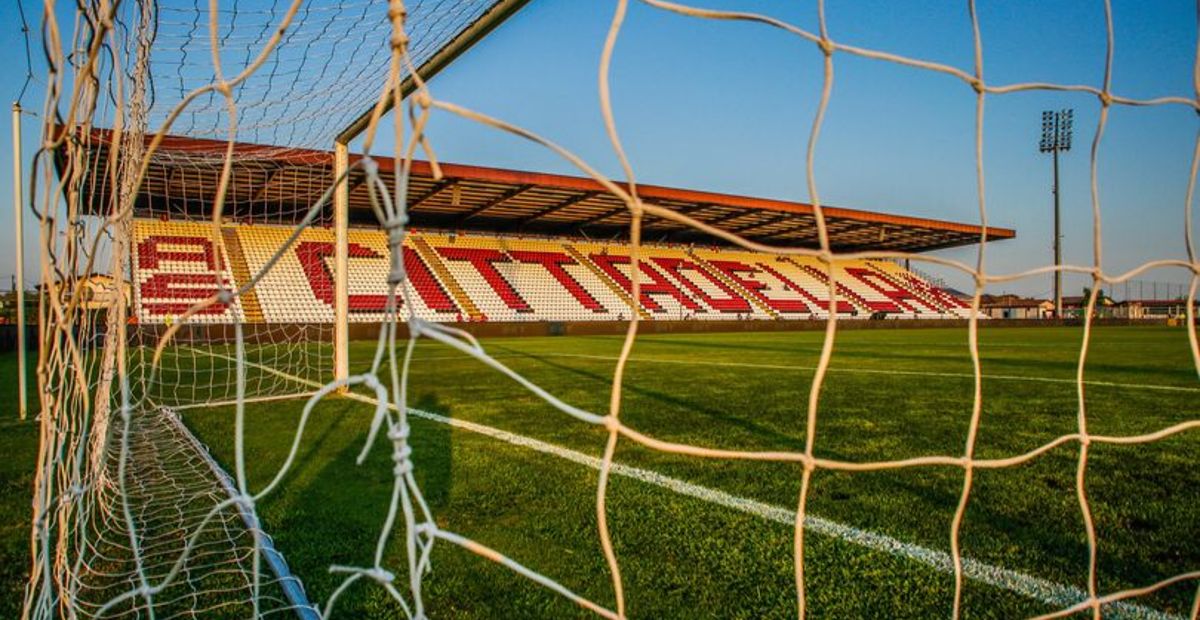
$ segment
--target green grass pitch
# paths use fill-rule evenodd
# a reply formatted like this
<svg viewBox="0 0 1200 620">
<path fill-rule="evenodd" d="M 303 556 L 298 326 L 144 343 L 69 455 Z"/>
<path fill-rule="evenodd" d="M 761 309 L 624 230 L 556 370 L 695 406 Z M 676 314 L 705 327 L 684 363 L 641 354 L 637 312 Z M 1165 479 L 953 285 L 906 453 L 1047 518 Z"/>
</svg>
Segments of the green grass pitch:
<svg viewBox="0 0 1200 620">
<path fill-rule="evenodd" d="M 562 450 L 600 457 L 607 433 L 568 417 L 477 360 L 433 342 L 417 348 L 410 383 L 410 406 L 436 415 L 412 418 L 416 475 L 441 527 L 483 543 L 603 605 L 613 605 L 611 585 L 598 541 L 595 511 L 597 470 L 562 456 Z M 609 523 L 622 569 L 630 617 L 795 617 L 791 527 L 783 517 L 794 512 L 800 487 L 800 465 L 704 459 L 663 454 L 622 439 L 615 461 L 683 484 L 689 492 L 615 474 L 609 488 Z M 950 523 L 964 480 L 962 468 L 939 466 L 866 473 L 816 472 L 808 503 L 810 515 L 823 520 L 805 540 L 810 617 L 945 617 L 952 606 L 953 579 L 936 560 L 949 550 Z M 641 432 L 673 442 L 734 449 L 803 451 L 807 400 L 823 332 L 641 335 L 626 374 L 621 420 Z M 821 400 L 815 442 L 817 456 L 858 461 L 963 454 L 974 384 L 964 329 L 840 331 Z M 964 553 L 986 577 L 966 580 L 963 616 L 1007 618 L 1049 612 L 1062 605 L 1046 601 L 1087 585 L 1087 543 L 1075 490 L 1079 445 L 1071 441 L 1018 468 L 977 471 L 962 536 Z M 324 602 L 343 577 L 329 574 L 329 564 L 368 565 L 386 512 L 392 477 L 389 445 L 382 436 L 364 465 L 353 464 L 366 436 L 372 408 L 356 401 L 332 396 L 316 408 L 284 485 L 257 506 L 267 529 L 314 601 Z M 1151 444 L 1123 446 L 1092 444 L 1086 478 L 1097 531 L 1100 593 L 1141 586 L 1200 567 L 1200 432 L 1192 429 Z M 1077 430 L 1078 395 L 1074 381 L 1082 331 L 1078 328 L 990 329 L 980 330 L 984 402 L 976 455 L 985 458 L 1013 456 Z M 1135 435 L 1200 418 L 1200 386 L 1183 328 L 1148 327 L 1095 329 L 1085 372 L 1088 430 L 1098 435 Z M 437 543 L 424 596 L 433 618 L 589 617 L 570 602 L 498 565 L 448 544 Z M 484 339 L 487 352 L 572 405 L 604 414 L 621 339 L 614 337 Z M 278 401 L 248 405 L 246 446 L 252 490 L 273 477 L 291 444 L 302 402 Z M 228 470 L 233 464 L 233 409 L 186 409 L 183 419 Z M 360 581 L 338 602 L 338 617 L 392 617 L 400 613 L 380 587 Z M 1132 613 L 1187 617 L 1199 584 L 1189 581 L 1137 600 Z M 32 456 L 33 429 L 6 422 L 5 434 Z M 352 346 L 352 372 L 368 365 L 374 342 Z M 385 565 L 402 573 L 403 543 L 394 538 Z M 506 441 L 448 421 L 481 425 L 507 432 Z M 221 377 L 219 362 L 194 377 Z M 5 482 L 25 474 L 9 463 Z M 8 555 L 25 550 L 13 543 L 0 548 Z"/>
</svg>

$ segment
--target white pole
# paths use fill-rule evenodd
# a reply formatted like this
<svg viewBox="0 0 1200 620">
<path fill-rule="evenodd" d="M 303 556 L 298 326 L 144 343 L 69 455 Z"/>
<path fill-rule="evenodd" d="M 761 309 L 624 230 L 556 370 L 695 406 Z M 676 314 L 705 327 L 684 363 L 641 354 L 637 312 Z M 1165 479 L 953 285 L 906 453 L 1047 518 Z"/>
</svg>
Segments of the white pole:
<svg viewBox="0 0 1200 620">
<path fill-rule="evenodd" d="M 23 199 L 23 179 L 21 155 L 21 108 L 19 103 L 14 102 L 12 109 L 13 161 L 14 229 L 16 260 L 15 264 L 17 320 L 18 377 L 19 411 L 20 419 L 24 420 L 27 415 L 27 386 L 26 332 L 24 287 Z"/>
<path fill-rule="evenodd" d="M 335 142 L 334 159 L 334 172 L 337 183 L 334 194 L 335 259 L 334 263 L 335 301 L 334 350 L 335 380 L 343 380 L 349 377 L 348 343 L 348 243 L 349 179 L 344 176 L 348 168 L 348 145 L 341 142 Z"/>
</svg>

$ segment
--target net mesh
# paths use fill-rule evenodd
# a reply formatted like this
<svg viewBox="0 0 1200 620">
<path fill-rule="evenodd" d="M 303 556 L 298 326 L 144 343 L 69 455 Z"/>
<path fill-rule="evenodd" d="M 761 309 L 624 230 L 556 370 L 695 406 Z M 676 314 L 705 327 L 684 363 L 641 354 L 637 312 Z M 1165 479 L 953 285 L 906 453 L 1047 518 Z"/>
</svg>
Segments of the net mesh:
<svg viewBox="0 0 1200 620">
<path fill-rule="evenodd" d="M 293 159 L 272 149 L 270 154 L 240 155 L 238 173 L 230 175 L 224 198 L 237 207 L 226 208 L 214 242 L 211 218 L 216 197 L 197 194 L 193 183 L 220 178 L 225 157 L 206 152 L 160 152 L 148 159 L 148 168 L 172 171 L 148 181 L 159 185 L 157 194 L 136 204 L 136 220 L 128 223 L 131 306 L 126 353 L 148 394 L 158 405 L 173 406 L 234 402 L 238 397 L 234 365 L 229 362 L 236 354 L 234 321 L 245 324 L 246 360 L 260 368 L 288 369 L 287 375 L 257 371 L 247 374 L 241 397 L 267 398 L 312 392 L 305 384 L 296 380 L 325 382 L 332 377 L 332 325 L 328 322 L 266 323 L 258 296 L 250 292 L 210 306 L 177 325 L 177 318 L 213 290 L 249 281 L 252 268 L 267 260 L 248 254 L 260 248 L 245 248 L 232 228 L 265 223 L 294 222 L 310 214 L 295 207 L 295 197 L 317 201 L 328 186 L 317 185 L 311 176 L 295 174 L 298 165 Z M 330 226 L 331 206 L 311 211 L 310 226 Z M 175 328 L 171 346 L 162 351 L 152 369 L 155 347 L 167 329 Z M 279 243 L 273 243 L 264 250 L 272 252 Z"/>
<path fill-rule="evenodd" d="M 628 4 L 619 0 L 600 60 L 600 102 L 606 130 L 628 183 L 616 184 L 569 151 L 527 130 L 438 98 L 414 70 L 454 33 L 487 10 L 487 2 L 390 2 L 387 11 L 369 2 L 295 2 L 175 6 L 154 2 L 84 5 L 72 37 L 64 39 L 54 9 L 45 14 L 50 87 L 44 117 L 61 119 L 61 126 L 46 124 L 35 200 L 43 237 L 40 380 L 42 439 L 36 484 L 32 574 L 25 606 L 27 617 L 78 616 L 172 617 L 206 612 L 226 604 L 255 615 L 284 610 L 333 616 L 341 592 L 358 581 L 374 582 L 414 618 L 427 615 L 422 593 L 434 545 L 453 545 L 501 564 L 606 618 L 626 616 L 621 565 L 612 545 L 606 505 L 617 445 L 629 441 L 657 450 L 708 459 L 793 462 L 802 466 L 794 536 L 795 609 L 802 617 L 808 608 L 805 561 L 809 490 L 814 472 L 949 467 L 962 470 L 961 492 L 948 537 L 955 591 L 952 616 L 961 615 L 966 563 L 959 540 L 978 471 L 1022 465 L 1065 443 L 1079 446 L 1075 494 L 1086 532 L 1089 571 L 1085 596 L 1046 617 L 1111 611 L 1142 595 L 1200 577 L 1199 569 L 1129 590 L 1102 592 L 1097 577 L 1098 540 L 1088 495 L 1089 447 L 1098 444 L 1147 444 L 1200 427 L 1196 419 L 1135 436 L 1090 434 L 1085 376 L 1097 292 L 1159 267 L 1189 270 L 1188 299 L 1195 299 L 1200 277 L 1193 236 L 1192 204 L 1200 147 L 1196 142 L 1183 214 L 1187 259 L 1150 261 L 1126 273 L 1108 273 L 1103 268 L 1097 162 L 1111 109 L 1118 106 L 1181 106 L 1200 109 L 1195 95 L 1141 100 L 1124 97 L 1111 88 L 1113 36 L 1112 8 L 1105 2 L 1108 49 L 1101 84 L 991 83 L 984 77 L 984 49 L 974 5 L 970 3 L 975 65 L 971 70 L 840 43 L 827 26 L 822 2 L 815 32 L 763 15 L 710 10 L 658 0 L 643 0 L 649 6 L 697 19 L 757 22 L 809 41 L 825 76 L 807 150 L 806 184 L 815 209 L 818 247 L 768 247 L 640 199 L 609 99 L 609 68 Z M 803 451 L 757 452 L 671 443 L 640 432 L 621 421 L 623 379 L 640 323 L 634 310 L 613 376 L 610 408 L 588 412 L 563 401 L 506 366 L 466 332 L 411 315 L 401 245 L 405 239 L 408 167 L 418 152 L 437 162 L 422 128 L 433 110 L 463 117 L 551 149 L 622 200 L 630 210 L 631 261 L 637 262 L 643 218 L 649 215 L 680 222 L 752 251 L 815 257 L 827 265 L 830 303 L 838 297 L 834 258 L 905 258 L 964 273 L 975 281 L 968 336 L 975 388 L 962 452 L 894 461 L 839 460 L 817 456 L 822 389 L 837 338 L 839 317 L 832 309 L 805 410 Z M 1096 95 L 1102 109 L 1089 148 L 1094 263 L 1060 267 L 1091 279 L 1076 375 L 1078 429 L 1026 453 L 980 459 L 974 452 L 984 404 L 977 328 L 980 299 L 986 286 L 1055 271 L 1053 265 L 1017 274 L 988 272 L 984 242 L 974 264 L 893 252 L 836 253 L 831 249 L 813 165 L 838 61 L 845 54 L 951 76 L 973 89 L 975 102 L 975 163 L 980 223 L 987 225 L 983 131 L 987 98 L 1028 91 L 1076 91 Z M 219 251 L 208 274 L 222 291 L 194 300 L 169 324 L 128 329 L 129 297 L 118 294 L 103 313 L 78 303 L 82 280 L 104 273 L 123 291 L 129 258 L 139 251 L 132 228 L 133 198 L 157 147 L 155 132 L 302 146 L 323 145 L 372 100 L 377 111 L 364 136 L 365 157 L 351 167 L 364 175 L 374 212 L 389 237 L 392 260 L 386 318 L 370 368 L 341 381 L 329 381 L 322 353 L 286 347 L 258 358 L 247 356 L 243 302 L 249 286 L 230 291 Z M 592 601 L 495 550 L 438 525 L 414 478 L 407 403 L 410 355 L 423 337 L 470 354 L 563 412 L 566 422 L 599 426 L 607 431 L 596 497 L 597 531 L 612 583 L 612 605 Z M 317 611 L 281 572 L 269 540 L 257 525 L 255 504 L 272 493 L 295 462 L 297 443 L 274 479 L 262 489 L 247 488 L 243 403 L 300 389 L 312 392 L 295 431 L 298 443 L 314 405 L 348 386 L 366 387 L 375 410 L 360 462 L 381 433 L 392 443 L 394 489 L 372 565 L 329 567 L 345 581 Z M 238 405 L 234 475 L 226 480 L 165 406 L 231 400 Z M 397 183 L 386 186 L 369 156 L 386 102 L 400 103 L 404 81 L 414 83 L 396 130 Z M 108 170 L 88 169 L 83 145 L 93 124 L 111 126 L 121 151 Z M 232 181 L 216 196 L 201 197 L 215 248 L 228 250 L 221 233 L 225 194 L 239 190 Z M 327 220 L 328 199 L 344 177 L 316 189 L 300 228 Z M 218 337 L 191 335 L 208 310 L 228 306 Z M 116 187 L 109 204 L 86 204 L 87 185 L 106 179 Z M 384 550 L 395 539 L 404 540 L 406 567 L 386 565 Z M 1190 353 L 1200 371 L 1194 304 L 1186 307 Z M 47 158 L 60 148 L 70 155 L 55 179 Z M 266 198 L 259 209 L 239 217 L 279 218 Z M 219 162 L 197 162 L 197 174 L 223 174 Z M 148 206 L 152 213 L 170 214 L 175 205 Z M 639 270 L 631 269 L 634 300 L 638 298 Z M 1200 591 L 1190 616 L 1200 613 Z M 332 101 L 313 95 L 335 91 Z"/>
</svg>

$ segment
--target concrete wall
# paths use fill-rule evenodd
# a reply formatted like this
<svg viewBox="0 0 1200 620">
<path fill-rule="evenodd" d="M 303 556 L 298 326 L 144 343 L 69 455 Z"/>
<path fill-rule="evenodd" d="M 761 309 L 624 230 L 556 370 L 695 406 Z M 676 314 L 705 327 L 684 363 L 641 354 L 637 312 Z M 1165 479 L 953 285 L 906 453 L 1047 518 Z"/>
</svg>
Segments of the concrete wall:
<svg viewBox="0 0 1200 620">
<path fill-rule="evenodd" d="M 0 352 L 11 352 L 16 351 L 17 345 L 18 327 L 14 324 L 0 324 Z M 38 335 L 36 325 L 26 325 L 26 340 L 27 350 L 32 352 L 37 350 L 38 342 Z M 36 363 L 36 358 L 29 358 L 29 363 L 32 364 Z"/>
<path fill-rule="evenodd" d="M 526 337 L 600 335 L 620 335 L 626 332 L 628 322 L 607 321 L 603 322 L 502 322 L 458 323 L 453 325 L 478 337 Z M 764 332 L 819 331 L 826 328 L 825 320 L 793 320 L 789 321 L 643 321 L 638 329 L 640 334 L 674 333 Z M 247 324 L 242 327 L 246 343 L 263 343 L 278 342 L 282 332 L 290 341 L 332 339 L 332 324 L 283 325 L 263 324 Z M 883 320 L 843 319 L 838 322 L 838 330 L 882 330 L 948 328 L 966 329 L 968 320 Z M 181 342 L 198 341 L 232 343 L 235 339 L 232 325 L 191 325 L 183 327 L 176 336 Z M 1075 319 L 1049 320 L 1003 319 L 989 319 L 979 321 L 980 328 L 1021 327 L 1033 328 L 1070 326 L 1079 327 L 1083 323 Z M 373 340 L 378 338 L 379 323 L 352 323 L 349 327 L 350 340 Z M 1092 324 L 1099 326 L 1166 325 L 1167 319 L 1095 319 Z M 165 325 L 143 324 L 129 327 L 131 332 L 141 336 L 144 342 L 153 343 L 167 330 Z"/>
<path fill-rule="evenodd" d="M 514 323 L 460 323 L 455 326 L 479 337 L 495 337 L 607 335 L 620 335 L 626 333 L 628 322 L 603 322 L 555 323 L 518 322 Z M 639 327 L 639 334 L 676 333 L 765 332 L 822 331 L 826 329 L 826 320 L 792 320 L 788 321 L 643 321 Z M 967 329 L 968 320 L 844 320 L 838 322 L 838 330 L 865 330 L 952 328 Z M 1069 319 L 1057 320 L 1034 320 L 1020 319 L 1006 320 L 990 319 L 979 321 L 980 328 L 1021 327 L 1045 327 L 1082 326 L 1082 321 Z M 1166 320 L 1095 319 L 1093 326 L 1167 325 Z M 378 336 L 378 324 L 351 324 L 351 339 L 372 339 Z"/>
</svg>

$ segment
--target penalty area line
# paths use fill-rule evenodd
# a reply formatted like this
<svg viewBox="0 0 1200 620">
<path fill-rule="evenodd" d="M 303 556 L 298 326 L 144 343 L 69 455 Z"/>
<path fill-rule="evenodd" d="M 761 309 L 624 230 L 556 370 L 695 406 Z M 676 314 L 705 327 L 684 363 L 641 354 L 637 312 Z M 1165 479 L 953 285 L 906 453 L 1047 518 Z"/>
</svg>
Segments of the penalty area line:
<svg viewBox="0 0 1200 620">
<path fill-rule="evenodd" d="M 669 476 L 650 470 L 613 462 L 611 466 L 612 474 L 640 481 L 678 494 L 789 526 L 795 524 L 796 510 L 768 504 Z M 805 519 L 806 530 L 871 550 L 913 561 L 946 574 L 954 574 L 953 557 L 948 553 L 901 541 L 892 537 L 851 526 L 809 514 Z M 1013 592 L 1058 608 L 1067 608 L 1086 599 L 1087 593 L 1076 587 L 1060 584 L 962 556 L 964 577 L 991 586 Z M 492 427 L 409 407 L 409 413 L 417 417 L 458 428 L 583 465 L 598 471 L 602 468 L 602 459 L 570 449 Z M 1113 617 L 1179 620 L 1183 618 L 1139 605 L 1120 602 L 1112 604 L 1110 613 Z M 351 398 L 375 405 L 375 398 L 357 394 L 347 394 Z"/>
<path fill-rule="evenodd" d="M 751 368 L 758 369 L 804 371 L 815 371 L 817 367 L 811 366 L 703 360 L 689 360 L 666 358 L 638 357 L 631 356 L 628 361 L 633 362 Z M 958 378 L 975 378 L 972 373 L 941 372 L 889 369 L 847 368 L 829 367 L 826 371 L 835 373 L 868 374 Z M 1083 380 L 1083 385 L 1120 388 L 1125 389 L 1138 389 L 1193 393 L 1200 393 L 1200 388 L 1154 384 L 1125 383 L 1095 380 Z M 1021 381 L 1078 385 L 1077 379 L 996 374 L 983 373 L 981 378 L 986 379 L 1009 381 Z M 515 353 L 508 356 L 527 357 L 534 359 L 538 357 L 561 357 L 590 359 L 608 361 L 617 361 L 619 357 L 587 354 L 559 353 Z"/>
<path fill-rule="evenodd" d="M 793 526 L 797 515 L 794 509 L 769 504 L 665 475 L 654 471 L 614 462 L 610 465 L 612 474 L 636 480 L 682 495 L 788 526 Z M 953 558 L 950 553 L 902 541 L 887 535 L 858 528 L 810 514 L 805 519 L 806 530 L 871 550 L 909 560 L 945 574 L 954 574 Z M 963 573 L 965 578 L 1027 597 L 1059 609 L 1068 608 L 1087 599 L 1087 593 L 1079 588 L 1058 583 L 962 556 Z M 578 451 L 493 427 L 409 407 L 408 412 L 416 417 L 457 428 L 565 460 L 600 471 L 603 460 Z M 1183 616 L 1169 614 L 1143 605 L 1119 601 L 1105 606 L 1110 617 L 1162 620 L 1186 620 Z M 322 384 L 250 362 L 244 362 L 246 366 L 252 366 L 318 389 Z M 371 396 L 349 392 L 340 396 L 376 406 L 379 402 Z M 232 361 L 237 360 L 221 354 L 204 352 L 209 355 Z M 388 403 L 389 409 L 396 410 L 395 404 Z"/>
</svg>

